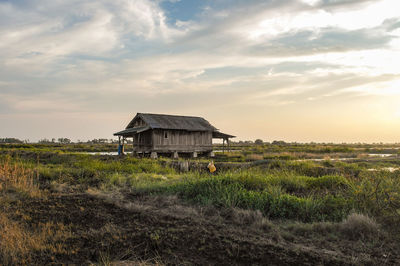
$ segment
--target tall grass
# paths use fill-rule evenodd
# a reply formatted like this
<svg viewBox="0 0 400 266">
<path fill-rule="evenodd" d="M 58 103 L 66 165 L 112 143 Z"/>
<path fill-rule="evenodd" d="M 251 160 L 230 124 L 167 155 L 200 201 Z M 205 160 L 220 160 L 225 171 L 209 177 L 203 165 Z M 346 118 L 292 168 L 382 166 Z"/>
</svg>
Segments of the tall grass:
<svg viewBox="0 0 400 266">
<path fill-rule="evenodd" d="M 33 197 L 40 196 L 41 194 L 38 183 L 35 177 L 37 174 L 34 169 L 28 168 L 24 166 L 20 163 L 13 162 L 8 158 L 2 158 L 0 162 L 0 191 L 16 190 L 17 192 L 21 192 Z"/>
<path fill-rule="evenodd" d="M 161 187 L 149 187 L 149 192 L 153 192 L 178 194 L 182 198 L 190 202 L 205 205 L 212 205 L 222 207 L 233 207 L 245 209 L 258 210 L 262 212 L 265 216 L 274 219 L 292 219 L 306 222 L 331 220 L 332 221 L 338 221 L 343 219 L 349 213 L 352 208 L 351 202 L 339 195 L 331 195 L 315 196 L 311 194 L 298 195 L 290 194 L 294 192 L 305 191 L 311 187 L 326 188 L 335 188 L 341 185 L 343 181 L 341 177 L 336 177 L 329 176 L 325 177 L 320 180 L 310 177 L 287 175 L 279 176 L 274 174 L 268 175 L 263 175 L 259 173 L 252 175 L 250 170 L 243 173 L 228 173 L 220 176 L 210 177 L 190 178 Z"/>
</svg>

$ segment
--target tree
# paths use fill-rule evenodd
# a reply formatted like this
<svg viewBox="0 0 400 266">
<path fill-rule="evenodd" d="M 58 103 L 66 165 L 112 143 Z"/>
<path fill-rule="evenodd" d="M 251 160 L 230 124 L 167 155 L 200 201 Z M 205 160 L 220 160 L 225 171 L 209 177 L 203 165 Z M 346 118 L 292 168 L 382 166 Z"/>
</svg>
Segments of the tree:
<svg viewBox="0 0 400 266">
<path fill-rule="evenodd" d="M 58 142 L 63 144 L 67 144 L 71 143 L 71 140 L 67 138 L 58 138 Z"/>
<path fill-rule="evenodd" d="M 16 138 L 1 138 L 0 141 L 0 143 L 22 143 L 24 142 Z"/>
<path fill-rule="evenodd" d="M 254 143 L 257 145 L 262 145 L 263 144 L 263 140 L 259 139 L 256 139 Z"/>
<path fill-rule="evenodd" d="M 286 142 L 284 141 L 277 141 L 275 140 L 271 143 L 274 145 L 286 145 Z"/>
</svg>

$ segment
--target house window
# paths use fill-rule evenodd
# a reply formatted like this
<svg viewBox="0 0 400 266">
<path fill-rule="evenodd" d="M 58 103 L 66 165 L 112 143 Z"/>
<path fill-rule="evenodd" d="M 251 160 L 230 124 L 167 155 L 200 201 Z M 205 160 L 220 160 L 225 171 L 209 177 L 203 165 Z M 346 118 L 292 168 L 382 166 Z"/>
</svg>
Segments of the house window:
<svg viewBox="0 0 400 266">
<path fill-rule="evenodd" d="M 164 138 L 167 139 L 168 137 L 168 133 L 166 132 L 164 132 Z"/>
</svg>

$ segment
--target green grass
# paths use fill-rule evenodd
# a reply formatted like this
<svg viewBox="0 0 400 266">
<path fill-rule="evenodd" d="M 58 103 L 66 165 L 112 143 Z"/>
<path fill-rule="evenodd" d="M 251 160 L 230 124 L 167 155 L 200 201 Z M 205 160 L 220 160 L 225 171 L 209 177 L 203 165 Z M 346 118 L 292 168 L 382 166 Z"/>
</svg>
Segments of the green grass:
<svg viewBox="0 0 400 266">
<path fill-rule="evenodd" d="M 152 160 L 129 157 L 100 156 L 50 150 L 44 145 L 36 149 L 28 145 L 2 151 L 1 160 L 14 161 L 33 171 L 39 177 L 42 184 L 49 184 L 53 182 L 96 187 L 110 190 L 122 188 L 136 193 L 151 194 L 173 194 L 192 204 L 211 205 L 221 208 L 237 208 L 260 211 L 266 217 L 273 219 L 285 219 L 304 222 L 341 221 L 354 210 L 372 217 L 381 222 L 388 223 L 400 222 L 400 182 L 399 172 L 369 171 L 373 167 L 377 169 L 391 165 L 391 161 L 356 161 L 352 162 L 332 161 L 303 161 L 273 158 L 258 160 L 241 169 L 221 171 L 212 176 L 207 171 L 180 173 L 168 166 L 169 159 Z M 252 153 L 237 152 L 220 157 L 232 162 L 239 158 L 250 158 Z M 255 147 L 255 151 L 265 153 L 264 147 Z M 207 162 L 205 158 L 198 162 Z"/>
<path fill-rule="evenodd" d="M 259 210 L 267 217 L 274 219 L 292 219 L 305 222 L 320 221 L 338 221 L 343 219 L 349 212 L 352 208 L 351 201 L 346 200 L 343 196 L 327 194 L 321 195 L 315 195 L 312 193 L 304 193 L 304 195 L 295 195 L 294 192 L 305 191 L 312 188 L 325 189 L 342 186 L 346 184 L 341 177 L 334 177 L 330 176 L 324 177 L 319 180 L 313 177 L 297 176 L 287 174 L 281 177 L 275 174 L 263 176 L 259 173 L 252 175 L 250 170 L 239 174 L 228 173 L 217 176 L 207 177 L 188 178 L 184 179 L 180 182 L 172 182 L 168 185 L 148 187 L 147 193 L 163 193 L 176 194 L 183 199 L 189 202 L 205 205 L 212 205 L 220 207 L 234 207 L 255 210 Z"/>
</svg>

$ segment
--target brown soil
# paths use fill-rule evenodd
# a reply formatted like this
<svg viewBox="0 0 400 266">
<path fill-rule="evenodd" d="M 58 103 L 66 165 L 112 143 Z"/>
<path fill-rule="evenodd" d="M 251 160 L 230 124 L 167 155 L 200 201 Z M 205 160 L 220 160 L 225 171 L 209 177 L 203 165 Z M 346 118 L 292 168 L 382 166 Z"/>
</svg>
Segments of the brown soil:
<svg viewBox="0 0 400 266">
<path fill-rule="evenodd" d="M 121 262 L 146 261 L 151 263 L 197 265 L 335 265 L 360 264 L 395 264 L 400 262 L 400 257 L 385 258 L 380 253 L 364 259 L 357 257 L 345 248 L 341 250 L 317 246 L 323 243 L 299 243 L 299 239 L 286 239 L 267 227 L 257 227 L 250 224 L 238 224 L 223 216 L 223 212 L 210 208 L 191 207 L 180 203 L 176 198 L 145 197 L 138 195 L 109 195 L 98 193 L 68 193 L 54 192 L 43 198 L 27 198 L 22 201 L 18 200 L 7 206 L 6 210 L 10 215 L 11 219 L 19 221 L 24 220 L 32 230 L 42 223 L 64 224 L 70 231 L 70 235 L 59 243 L 63 251 L 39 251 L 31 256 L 31 264 L 88 264 L 108 261 Z"/>
</svg>

